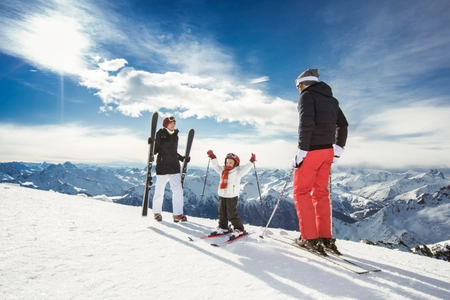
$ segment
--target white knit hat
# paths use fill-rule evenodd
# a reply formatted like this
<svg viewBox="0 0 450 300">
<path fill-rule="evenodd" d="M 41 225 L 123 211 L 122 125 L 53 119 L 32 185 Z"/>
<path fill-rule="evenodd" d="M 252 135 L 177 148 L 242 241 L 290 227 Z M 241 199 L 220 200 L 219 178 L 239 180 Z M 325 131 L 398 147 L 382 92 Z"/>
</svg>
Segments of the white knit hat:
<svg viewBox="0 0 450 300">
<path fill-rule="evenodd" d="M 295 82 L 296 82 L 296 88 L 301 82 L 308 81 L 318 81 L 319 73 L 318 74 L 318 69 L 307 69 L 307 70 L 301 73 L 297 78 Z"/>
</svg>

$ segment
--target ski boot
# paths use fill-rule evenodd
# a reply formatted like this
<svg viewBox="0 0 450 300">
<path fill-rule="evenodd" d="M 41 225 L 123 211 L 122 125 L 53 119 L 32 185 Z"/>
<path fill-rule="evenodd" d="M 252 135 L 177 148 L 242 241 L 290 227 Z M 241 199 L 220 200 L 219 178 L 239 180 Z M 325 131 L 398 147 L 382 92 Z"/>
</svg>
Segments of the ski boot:
<svg viewBox="0 0 450 300">
<path fill-rule="evenodd" d="M 301 247 L 303 247 L 307 249 L 312 252 L 314 252 L 318 254 L 323 256 L 327 256 L 326 252 L 325 252 L 323 247 L 321 243 L 321 239 L 317 238 L 318 239 L 312 239 L 308 240 L 302 239 L 301 237 L 295 239 L 295 243 Z"/>
<path fill-rule="evenodd" d="M 185 222 L 187 221 L 187 217 L 185 215 L 181 214 L 179 215 L 174 215 L 173 218 L 174 222 Z"/>
<path fill-rule="evenodd" d="M 322 245 L 325 251 L 336 254 L 337 255 L 342 255 L 340 251 L 337 248 L 336 243 L 335 245 L 336 239 L 334 238 L 321 238 L 322 241 Z"/>
<path fill-rule="evenodd" d="M 232 232 L 232 230 L 231 226 L 229 227 L 227 228 L 229 229 L 224 229 L 218 226 L 215 230 L 210 233 L 209 236 L 222 235 L 226 234 L 230 232 Z"/>
</svg>

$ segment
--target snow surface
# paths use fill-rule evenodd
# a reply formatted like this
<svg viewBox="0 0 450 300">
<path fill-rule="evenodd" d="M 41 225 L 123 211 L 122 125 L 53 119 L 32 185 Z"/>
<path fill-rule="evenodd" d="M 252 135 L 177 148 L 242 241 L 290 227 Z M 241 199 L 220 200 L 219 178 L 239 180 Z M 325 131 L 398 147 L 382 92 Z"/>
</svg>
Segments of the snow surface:
<svg viewBox="0 0 450 300">
<path fill-rule="evenodd" d="M 86 197 L 68 195 L 22 187 L 12 184 L 2 183 L 0 189 L 0 299 L 234 299 L 450 299 L 450 264 L 444 261 L 349 241 L 338 240 L 337 245 L 346 257 L 365 264 L 382 268 L 381 272 L 359 275 L 348 271 L 288 245 L 266 238 L 258 238 L 264 227 L 246 226 L 247 230 L 256 231 L 242 240 L 223 247 L 213 247 L 209 244 L 220 239 L 189 242 L 187 236 L 201 236 L 216 226 L 216 220 L 188 217 L 187 223 L 172 223 L 171 213 L 163 213 L 164 220 L 159 223 L 149 217 L 141 218 L 141 208 L 117 204 Z M 269 229 L 275 234 L 279 234 L 279 229 Z M 298 235 L 293 230 L 290 235 Z"/>
</svg>

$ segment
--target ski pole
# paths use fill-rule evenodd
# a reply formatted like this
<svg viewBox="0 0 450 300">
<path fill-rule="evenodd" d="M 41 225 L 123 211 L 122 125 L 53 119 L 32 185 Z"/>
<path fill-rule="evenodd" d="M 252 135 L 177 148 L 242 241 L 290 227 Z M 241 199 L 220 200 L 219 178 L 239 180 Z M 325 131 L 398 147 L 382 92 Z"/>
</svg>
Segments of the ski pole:
<svg viewBox="0 0 450 300">
<path fill-rule="evenodd" d="M 257 173 L 256 169 L 255 162 L 253 162 L 255 173 L 257 185 L 260 199 L 260 204 L 263 205 L 261 194 L 259 182 Z"/>
<path fill-rule="evenodd" d="M 210 163 L 211 159 L 212 158 L 209 158 L 207 167 L 205 175 L 205 179 L 203 189 L 201 196 L 202 199 L 204 195 L 204 192 L 206 184 L 207 177 Z"/>
<path fill-rule="evenodd" d="M 277 209 L 283 195 L 287 185 L 289 182 L 294 170 L 294 168 L 293 167 L 288 177 L 282 190 L 281 191 L 280 195 L 272 213 L 266 226 L 263 232 L 260 236 L 260 238 L 264 238 L 263 237 Z"/>
<path fill-rule="evenodd" d="M 332 183 L 331 170 L 330 168 L 329 183 L 329 192 L 330 208 L 330 224 L 331 234 L 333 230 L 333 228 L 332 223 L 333 225 L 332 211 L 333 213 L 332 206 Z"/>
</svg>

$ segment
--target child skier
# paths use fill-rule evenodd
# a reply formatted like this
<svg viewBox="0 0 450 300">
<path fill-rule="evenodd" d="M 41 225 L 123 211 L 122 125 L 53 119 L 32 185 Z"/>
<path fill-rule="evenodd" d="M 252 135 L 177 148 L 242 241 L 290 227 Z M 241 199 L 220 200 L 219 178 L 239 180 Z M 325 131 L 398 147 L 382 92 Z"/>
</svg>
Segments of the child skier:
<svg viewBox="0 0 450 300">
<path fill-rule="evenodd" d="M 240 179 L 251 169 L 252 165 L 256 160 L 256 156 L 252 153 L 249 162 L 244 166 L 240 166 L 240 160 L 238 156 L 232 153 L 227 154 L 223 167 L 219 165 L 216 156 L 211 149 L 207 153 L 207 154 L 211 160 L 212 166 L 221 177 L 218 192 L 219 197 L 218 212 L 219 226 L 210 235 L 224 234 L 232 231 L 232 228 L 228 226 L 228 221 L 230 221 L 234 229 L 233 233 L 231 234 L 230 239 L 234 239 L 246 233 L 238 212 L 237 207 L 238 198 L 240 190 Z"/>
</svg>

